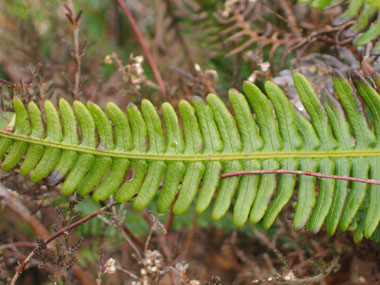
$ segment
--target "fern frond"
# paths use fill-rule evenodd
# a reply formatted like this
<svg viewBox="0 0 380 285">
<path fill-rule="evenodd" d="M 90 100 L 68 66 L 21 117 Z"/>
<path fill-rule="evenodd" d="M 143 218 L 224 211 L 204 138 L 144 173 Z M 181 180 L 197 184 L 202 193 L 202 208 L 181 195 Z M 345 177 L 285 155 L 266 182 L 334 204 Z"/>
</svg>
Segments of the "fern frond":
<svg viewBox="0 0 380 285">
<path fill-rule="evenodd" d="M 270 174 L 239 176 L 221 178 L 221 174 L 246 170 L 273 170 L 278 169 L 297 170 L 380 180 L 380 95 L 358 74 L 353 74 L 352 78 L 355 88 L 365 105 L 361 104 L 348 81 L 338 73 L 333 76 L 334 87 L 339 100 L 330 95 L 318 96 L 309 82 L 302 74 L 294 73 L 294 80 L 296 88 L 310 120 L 295 110 L 281 89 L 272 82 L 265 82 L 265 94 L 256 85 L 246 82 L 243 87 L 245 95 L 235 90 L 229 92 L 232 113 L 215 94 L 209 94 L 205 101 L 195 96 L 191 103 L 183 100 L 178 104 L 179 116 L 169 103 L 164 103 L 161 108 L 161 117 L 150 101 L 143 99 L 140 109 L 131 103 L 125 113 L 113 103 L 108 103 L 105 112 L 96 104 L 89 102 L 85 105 L 76 100 L 72 108 L 64 99 L 59 100 L 59 110 L 49 100 L 44 103 L 45 125 L 41 112 L 35 103 L 28 103 L 28 112 L 20 100 L 15 98 L 13 102 L 16 119 L 9 127 L 0 132 L 0 157 L 6 156 L 1 165 L 2 170 L 8 171 L 21 162 L 20 173 L 24 175 L 30 174 L 31 181 L 38 182 L 46 177 L 51 185 L 62 182 L 62 193 L 67 196 L 75 191 L 82 197 L 92 192 L 92 198 L 96 201 L 104 200 L 114 194 L 117 201 L 124 202 L 133 199 L 135 209 L 144 209 L 158 193 L 157 210 L 163 212 L 173 205 L 173 212 L 178 215 L 184 213 L 196 198 L 196 210 L 199 214 L 209 207 L 215 196 L 211 217 L 217 220 L 224 216 L 234 203 L 233 219 L 236 226 L 241 227 L 248 219 L 252 223 L 261 222 L 268 229 L 293 195 L 294 189 L 298 189 L 296 206 L 293 221 L 295 229 L 299 230 L 305 227 L 311 232 L 318 232 L 324 223 L 329 234 L 333 236 L 338 226 L 342 231 L 356 229 L 355 239 L 370 238 L 378 227 L 380 219 L 380 186 L 323 178 L 317 181 L 315 177 L 291 174 Z M 126 173 L 131 167 L 135 173 L 131 180 L 125 181 Z M 362 109 L 366 106 L 371 114 L 370 125 Z"/>
<path fill-rule="evenodd" d="M 359 46 L 364 45 L 373 40 L 377 40 L 380 35 L 380 19 L 378 16 L 375 23 L 374 19 L 380 8 L 380 1 L 376 0 L 350 0 L 347 8 L 342 15 L 342 18 L 347 20 L 351 18 L 355 18 L 355 24 L 351 27 L 352 31 L 356 33 L 363 32 L 355 41 L 355 45 Z M 301 3 L 310 2 L 310 6 L 314 8 L 318 8 L 322 9 L 327 7 L 335 2 L 335 0 L 300 0 L 297 2 Z M 375 47 L 380 49 L 380 43 Z"/>
<path fill-rule="evenodd" d="M 217 36 L 222 39 L 223 44 L 230 49 L 226 55 L 226 57 L 230 57 L 248 50 L 254 48 L 255 50 L 260 49 L 269 48 L 269 61 L 273 62 L 274 57 L 279 49 L 284 48 L 282 59 L 283 64 L 285 64 L 286 59 L 291 52 L 296 49 L 296 46 L 304 39 L 297 28 L 294 28 L 284 36 L 280 29 L 273 23 L 269 21 L 266 17 L 261 18 L 264 10 L 259 3 L 246 1 L 243 5 L 243 1 L 236 4 L 236 6 L 232 9 L 231 14 L 225 15 L 223 12 L 214 14 L 214 16 L 223 29 Z"/>
</svg>

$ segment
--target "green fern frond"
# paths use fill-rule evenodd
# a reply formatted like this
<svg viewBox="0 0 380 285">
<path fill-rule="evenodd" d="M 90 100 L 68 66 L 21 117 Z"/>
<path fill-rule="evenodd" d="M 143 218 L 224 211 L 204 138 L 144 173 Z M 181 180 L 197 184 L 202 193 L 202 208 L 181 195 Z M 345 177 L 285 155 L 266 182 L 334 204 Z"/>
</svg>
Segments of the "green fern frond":
<svg viewBox="0 0 380 285">
<path fill-rule="evenodd" d="M 234 202 L 233 219 L 236 226 L 241 227 L 248 220 L 252 223 L 262 222 L 264 228 L 269 228 L 297 189 L 297 200 L 293 221 L 296 231 L 305 227 L 312 232 L 318 232 L 325 223 L 328 234 L 333 235 L 338 227 L 342 230 L 356 230 L 355 239 L 370 238 L 378 227 L 380 219 L 380 186 L 323 178 L 317 182 L 315 177 L 290 174 L 273 174 L 251 175 L 220 178 L 221 173 L 234 172 L 244 170 L 272 170 L 277 169 L 298 170 L 380 180 L 380 95 L 357 73 L 351 78 L 359 95 L 371 114 L 371 125 L 367 122 L 362 105 L 347 80 L 337 73 L 332 77 L 338 99 L 330 95 L 317 96 L 308 80 L 302 74 L 294 73 L 294 80 L 296 88 L 310 120 L 295 109 L 280 88 L 272 82 L 265 82 L 265 95 L 256 85 L 246 82 L 243 87 L 246 96 L 233 89 L 229 93 L 232 114 L 216 94 L 208 95 L 205 102 L 197 96 L 190 102 L 182 100 L 178 106 L 180 120 L 175 110 L 168 102 L 161 105 L 161 117 L 150 101 L 143 100 L 140 108 L 130 103 L 126 113 L 113 103 L 107 103 L 106 112 L 90 101 L 86 105 L 76 100 L 72 108 L 63 98 L 59 102 L 59 111 L 49 100 L 44 103 L 44 121 L 41 112 L 35 103 L 29 102 L 27 111 L 21 100 L 15 98 L 13 102 L 16 120 L 0 133 L 0 157 L 6 156 L 1 165 L 2 170 L 9 171 L 21 161 L 20 174 L 25 175 L 30 174 L 31 181 L 38 182 L 46 177 L 51 185 L 62 182 L 62 193 L 67 196 L 75 191 L 82 197 L 92 192 L 92 198 L 96 201 L 104 200 L 114 193 L 116 201 L 123 202 L 134 200 L 135 209 L 144 209 L 158 193 L 157 208 L 162 213 L 173 205 L 173 212 L 178 215 L 184 213 L 196 198 L 196 210 L 199 214 L 209 207 L 214 198 L 212 217 L 217 220 L 224 216 Z M 129 168 L 133 168 L 134 176 L 130 181 L 124 181 Z"/>
<path fill-rule="evenodd" d="M 355 45 L 359 46 L 364 45 L 373 40 L 377 39 L 380 35 L 380 17 L 375 22 L 374 19 L 380 8 L 380 0 L 349 0 L 348 6 L 342 15 L 342 18 L 347 19 L 347 20 L 353 17 L 355 18 L 355 24 L 351 27 L 352 31 L 356 33 L 363 32 L 355 41 Z M 299 0 L 299 4 L 300 3 L 310 2 L 310 6 L 314 8 L 318 8 L 322 9 L 327 7 L 337 1 L 335 0 Z M 380 49 L 380 43 L 375 47 Z"/>
</svg>

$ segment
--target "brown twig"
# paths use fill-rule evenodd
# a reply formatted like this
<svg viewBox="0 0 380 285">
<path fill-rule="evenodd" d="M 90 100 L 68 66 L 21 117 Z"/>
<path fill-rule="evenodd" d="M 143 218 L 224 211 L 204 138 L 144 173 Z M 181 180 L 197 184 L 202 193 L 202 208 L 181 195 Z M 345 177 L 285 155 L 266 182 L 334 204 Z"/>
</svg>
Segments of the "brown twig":
<svg viewBox="0 0 380 285">
<path fill-rule="evenodd" d="M 71 24 L 73 29 L 74 47 L 74 53 L 76 69 L 75 72 L 75 79 L 73 93 L 75 99 L 78 99 L 80 91 L 81 77 L 81 63 L 82 53 L 80 45 L 79 36 L 79 25 L 80 17 L 82 13 L 81 9 L 78 14 L 74 16 L 74 7 L 72 1 L 73 0 L 69 0 L 69 3 L 70 7 L 65 7 L 67 11 L 66 15 L 69 20 Z"/>
<path fill-rule="evenodd" d="M 279 2 L 286 15 L 289 20 L 288 23 L 291 30 L 294 35 L 298 38 L 302 37 L 302 35 L 300 29 L 297 25 L 297 20 L 290 6 L 292 4 L 285 0 Z M 264 6 L 266 5 L 262 5 L 260 6 Z"/>
<path fill-rule="evenodd" d="M 73 97 L 77 99 L 79 96 L 80 82 L 81 66 L 81 56 L 79 50 L 79 26 L 77 26 L 73 33 L 74 35 L 74 39 L 75 55 L 76 63 L 75 82 L 74 89 L 73 91 L 74 95 L 75 96 Z"/>
<path fill-rule="evenodd" d="M 12 242 L 14 243 L 5 244 L 0 246 L 0 251 L 11 248 L 18 247 L 33 247 L 33 248 L 37 246 L 37 244 L 32 242 Z"/>
<path fill-rule="evenodd" d="M 363 183 L 373 184 L 376 185 L 380 185 L 380 181 L 371 179 L 366 179 L 354 177 L 325 174 L 313 172 L 306 171 L 292 170 L 280 169 L 276 169 L 278 170 L 256 170 L 240 171 L 228 173 L 221 174 L 221 178 L 225 178 L 229 177 L 245 175 L 262 174 L 291 174 L 311 176 L 321 178 L 335 179 L 351 181 Z"/>
<path fill-rule="evenodd" d="M 131 247 L 135 253 L 138 261 L 139 263 L 141 262 L 143 258 L 140 252 L 133 242 L 132 242 L 130 238 L 122 228 L 120 228 L 119 232 L 122 236 L 127 242 Z"/>
<path fill-rule="evenodd" d="M 152 238 L 153 232 L 156 228 L 158 221 L 158 219 L 157 219 L 153 221 L 153 225 L 151 226 L 146 239 L 144 249 L 145 254 L 148 250 L 151 238 Z"/>
<path fill-rule="evenodd" d="M 110 225 L 115 227 L 122 236 L 130 246 L 135 253 L 138 261 L 139 263 L 141 262 L 143 258 L 139 250 L 134 243 L 134 241 L 131 235 L 131 239 L 127 231 L 125 231 L 126 227 L 125 227 L 123 222 L 118 215 L 115 210 L 109 215 L 112 222 L 112 223 L 107 222 L 107 220 L 103 219 L 103 221 Z M 142 243 L 141 246 L 143 246 Z"/>
<path fill-rule="evenodd" d="M 61 229 L 54 234 L 48 238 L 46 239 L 45 244 L 48 244 L 58 237 L 71 229 L 72 229 L 86 222 L 100 214 L 104 212 L 112 207 L 118 203 L 116 202 L 112 202 L 99 209 L 93 213 L 84 218 L 65 227 Z M 26 266 L 34 255 L 34 251 L 32 251 L 23 262 L 22 262 L 14 276 L 11 282 L 11 285 L 14 285 Z"/>
<path fill-rule="evenodd" d="M 118 0 L 118 2 L 120 6 L 126 15 L 130 23 L 140 45 L 147 59 L 156 79 L 161 91 L 162 95 L 166 98 L 166 90 L 165 85 L 159 72 L 157 66 L 150 53 L 150 52 L 145 44 L 145 43 L 137 25 L 133 17 L 133 16 L 126 5 L 123 0 Z"/>
<path fill-rule="evenodd" d="M 142 250 L 144 249 L 144 244 L 129 230 L 123 223 L 123 228 L 124 232 L 130 236 L 132 241 Z"/>
<path fill-rule="evenodd" d="M 355 21 L 349 21 L 337 27 L 327 26 L 326 28 L 318 30 L 313 32 L 305 38 L 301 40 L 300 40 L 294 45 L 290 47 L 291 51 L 296 50 L 309 43 L 312 42 L 316 41 L 320 36 L 333 33 L 338 32 L 345 29 L 355 23 L 353 22 Z"/>
<path fill-rule="evenodd" d="M 82 219 L 61 229 L 54 234 L 45 241 L 46 244 L 50 243 L 50 242 L 59 236 L 63 234 L 67 231 L 80 225 L 90 220 L 100 214 L 101 214 L 111 208 L 117 204 L 119 203 L 115 201 L 114 201 L 101 208 L 89 215 Z"/>
<path fill-rule="evenodd" d="M 138 276 L 131 272 L 125 269 L 120 266 L 117 266 L 116 269 L 128 275 L 136 280 L 140 280 L 141 278 L 138 277 Z"/>
</svg>

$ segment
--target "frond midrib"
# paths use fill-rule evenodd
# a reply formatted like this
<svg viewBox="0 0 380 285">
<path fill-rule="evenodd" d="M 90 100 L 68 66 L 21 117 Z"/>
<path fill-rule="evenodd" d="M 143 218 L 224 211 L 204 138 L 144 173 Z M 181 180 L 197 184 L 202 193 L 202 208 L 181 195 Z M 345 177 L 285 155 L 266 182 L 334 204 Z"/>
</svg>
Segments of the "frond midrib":
<svg viewBox="0 0 380 285">
<path fill-rule="evenodd" d="M 241 152 L 241 153 L 189 154 L 157 154 L 153 153 L 121 152 L 110 150 L 102 150 L 90 148 L 78 145 L 74 145 L 51 141 L 32 138 L 28 136 L 19 135 L 6 132 L 0 130 L 0 137 L 12 139 L 17 141 L 21 141 L 33 144 L 65 150 L 69 150 L 101 156 L 106 156 L 114 158 L 120 158 L 142 160 L 171 161 L 218 161 L 239 160 L 262 159 L 276 159 L 293 158 L 297 159 L 308 158 L 327 158 L 370 157 L 380 157 L 380 149 L 368 149 L 346 150 L 323 150 L 305 151 L 301 150 L 293 151 L 274 151 L 270 152 L 266 151 L 249 153 Z"/>
</svg>

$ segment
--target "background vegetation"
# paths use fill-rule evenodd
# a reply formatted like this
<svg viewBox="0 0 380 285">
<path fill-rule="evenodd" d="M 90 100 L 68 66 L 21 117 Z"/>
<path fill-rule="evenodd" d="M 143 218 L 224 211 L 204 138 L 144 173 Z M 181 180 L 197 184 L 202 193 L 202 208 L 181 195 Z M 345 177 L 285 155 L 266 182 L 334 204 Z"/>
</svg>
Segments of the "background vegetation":
<svg viewBox="0 0 380 285">
<path fill-rule="evenodd" d="M 17 94 L 26 102 L 31 100 L 41 105 L 44 99 L 92 100 L 102 106 L 111 100 L 124 109 L 129 102 L 138 103 L 146 97 L 159 107 L 166 100 L 174 105 L 182 99 L 189 99 L 195 95 L 203 97 L 208 93 L 216 93 L 225 99 L 229 88 L 241 89 L 244 79 L 262 86 L 263 80 L 272 80 L 283 87 L 296 107 L 301 105 L 292 85 L 291 71 L 300 71 L 309 77 L 318 91 L 332 89 L 329 76 L 334 68 L 346 72 L 357 70 L 372 78 L 377 78 L 379 69 L 377 44 L 378 8 L 376 1 L 312 1 L 312 5 L 291 0 L 228 0 L 224 1 L 164 0 L 123 1 L 135 20 L 142 39 L 160 74 L 161 79 L 154 73 L 132 24 L 116 0 L 45 1 L 41 0 L 5 0 L 0 3 L 0 101 L 3 118 L 7 116 L 9 98 Z M 0 174 L 0 242 L 0 282 L 9 283 L 22 262 L 37 244 L 38 248 L 16 284 L 133 284 L 228 284 L 273 283 L 364 284 L 376 283 L 380 278 L 378 245 L 369 239 L 354 245 L 351 233 L 338 233 L 330 238 L 323 230 L 314 236 L 305 231 L 296 232 L 291 228 L 290 204 L 269 231 L 263 231 L 260 225 L 246 225 L 240 230 L 234 229 L 231 214 L 216 222 L 212 221 L 210 211 L 198 216 L 192 208 L 180 217 L 169 212 L 159 216 L 153 207 L 138 213 L 128 203 L 102 211 L 104 205 L 76 197 L 61 197 L 59 186 L 48 185 L 46 181 L 34 185 L 14 171 Z M 44 242 L 55 232 L 93 213 L 100 213 L 96 217 L 67 232 L 48 245 Z M 5 118 L 0 123 L 0 129 L 6 125 Z M 324 7 L 316 2 L 327 2 Z"/>
</svg>

